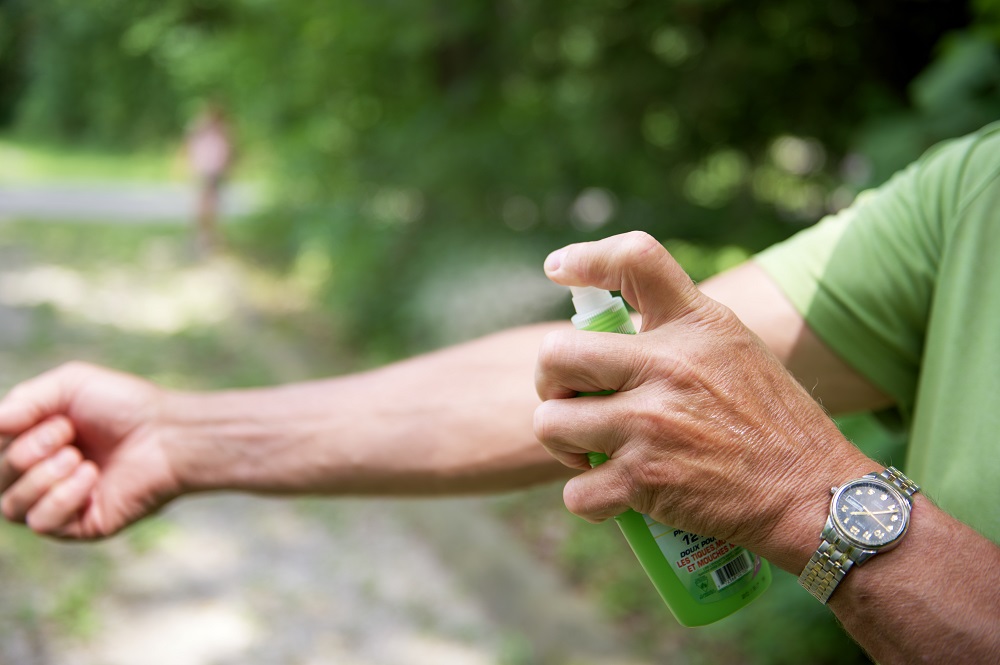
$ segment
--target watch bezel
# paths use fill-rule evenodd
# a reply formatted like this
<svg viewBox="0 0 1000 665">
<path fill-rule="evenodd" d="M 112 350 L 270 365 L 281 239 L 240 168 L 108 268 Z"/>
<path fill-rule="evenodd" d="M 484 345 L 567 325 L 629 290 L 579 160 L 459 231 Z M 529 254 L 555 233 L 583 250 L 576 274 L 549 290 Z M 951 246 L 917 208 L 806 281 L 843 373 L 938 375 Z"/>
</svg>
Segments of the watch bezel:
<svg viewBox="0 0 1000 665">
<path fill-rule="evenodd" d="M 868 476 L 849 481 L 835 490 L 831 499 L 829 512 L 833 526 L 839 536 L 853 547 L 875 553 L 889 550 L 896 546 L 908 530 L 911 502 L 906 496 L 891 484 L 880 478 Z M 861 485 L 877 485 L 896 498 L 900 507 L 902 526 L 886 543 L 874 544 L 859 540 L 850 533 L 841 522 L 837 513 L 837 505 L 842 495 L 847 491 Z"/>
</svg>

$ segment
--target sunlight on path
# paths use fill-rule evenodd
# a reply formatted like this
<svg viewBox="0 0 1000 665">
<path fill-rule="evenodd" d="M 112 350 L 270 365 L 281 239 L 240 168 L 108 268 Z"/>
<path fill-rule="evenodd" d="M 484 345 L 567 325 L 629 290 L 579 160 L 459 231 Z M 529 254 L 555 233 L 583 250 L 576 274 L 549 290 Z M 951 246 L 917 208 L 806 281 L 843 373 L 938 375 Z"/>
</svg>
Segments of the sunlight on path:
<svg viewBox="0 0 1000 665">
<path fill-rule="evenodd" d="M 227 319 L 234 310 L 232 283 L 225 272 L 210 268 L 192 268 L 161 273 L 154 272 L 138 275 L 133 271 L 109 268 L 95 273 L 85 273 L 57 265 L 35 265 L 21 270 L 0 272 L 0 301 L 3 305 L 21 307 L 48 304 L 60 311 L 93 323 L 112 326 L 124 331 L 174 333 L 193 326 L 219 323 Z"/>
<path fill-rule="evenodd" d="M 286 665 L 290 664 L 387 665 L 488 665 L 542 662 L 610 664 L 607 656 L 592 661 L 568 644 L 566 660 L 501 660 L 517 636 L 510 625 L 493 615 L 486 601 L 408 523 L 393 502 L 373 501 L 269 500 L 238 496 L 218 496 L 184 502 L 162 518 L 169 527 L 153 547 L 138 553 L 122 538 L 101 545 L 113 560 L 114 574 L 97 602 L 101 628 L 92 640 L 60 640 L 52 659 L 61 665 Z M 577 602 L 564 590 L 549 599 L 553 606 Z M 577 626 L 584 645 L 589 627 L 585 621 Z"/>
</svg>

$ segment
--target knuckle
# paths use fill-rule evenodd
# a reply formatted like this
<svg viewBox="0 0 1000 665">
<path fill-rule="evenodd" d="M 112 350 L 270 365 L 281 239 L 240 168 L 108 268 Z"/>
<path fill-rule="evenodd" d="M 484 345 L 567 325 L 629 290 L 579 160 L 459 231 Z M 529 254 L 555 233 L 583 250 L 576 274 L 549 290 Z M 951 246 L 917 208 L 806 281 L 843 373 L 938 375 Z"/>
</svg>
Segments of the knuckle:
<svg viewBox="0 0 1000 665">
<path fill-rule="evenodd" d="M 651 235 L 644 231 L 631 231 L 625 235 L 624 242 L 624 248 L 627 254 L 638 259 L 652 252 L 660 252 L 665 251 L 662 245 Z"/>
<path fill-rule="evenodd" d="M 548 374 L 559 366 L 567 348 L 566 331 L 553 331 L 546 334 L 543 338 L 540 344 L 538 356 L 538 368 L 544 374 Z"/>
<path fill-rule="evenodd" d="M 572 343 L 568 335 L 569 331 L 549 333 L 543 340 L 540 347 L 536 366 L 535 381 L 536 390 L 540 397 L 544 400 L 559 396 L 563 396 L 564 388 L 562 384 L 566 379 L 567 372 L 572 362 Z"/>
<path fill-rule="evenodd" d="M 533 414 L 533 431 L 536 438 L 542 443 L 546 442 L 548 430 L 547 427 L 546 412 L 548 402 L 544 402 L 536 408 Z"/>
<path fill-rule="evenodd" d="M 74 435 L 74 429 L 70 419 L 62 415 L 57 415 L 50 418 L 45 422 L 45 427 L 39 429 L 39 435 L 46 437 L 46 441 L 50 447 L 69 440 Z"/>
<path fill-rule="evenodd" d="M 543 444 L 550 443 L 554 440 L 554 433 L 556 429 L 554 422 L 554 404 L 550 401 L 546 401 L 539 405 L 535 410 L 533 417 L 533 427 L 536 438 Z"/>
<path fill-rule="evenodd" d="M 0 511 L 7 520 L 13 522 L 19 520 L 19 516 L 13 497 L 8 494 L 4 494 L 0 499 Z"/>
<path fill-rule="evenodd" d="M 32 462 L 27 447 L 22 440 L 11 446 L 3 456 L 3 462 L 5 467 L 10 471 L 13 476 L 19 476 L 26 472 L 31 466 Z"/>
<path fill-rule="evenodd" d="M 15 385 L 7 391 L 6 397 L 14 401 L 19 401 L 24 398 L 29 388 L 31 380 L 27 381 L 23 381 Z"/>
<path fill-rule="evenodd" d="M 667 408 L 656 395 L 634 396 L 629 403 L 629 407 L 619 420 L 619 429 L 623 439 L 638 441 L 654 441 L 659 439 L 665 431 L 669 431 L 670 425 L 669 418 L 666 413 Z"/>
<path fill-rule="evenodd" d="M 57 448 L 59 439 L 57 429 L 50 426 L 45 426 L 32 431 L 24 440 L 23 445 L 18 447 L 18 462 L 26 466 L 41 460 Z"/>
<path fill-rule="evenodd" d="M 589 513 L 589 505 L 590 493 L 583 490 L 578 483 L 571 480 L 564 485 L 563 498 L 567 510 L 575 515 L 584 516 Z"/>
<path fill-rule="evenodd" d="M 37 512 L 32 511 L 25 516 L 24 523 L 34 532 L 38 534 L 48 534 L 53 528 L 46 517 L 37 515 Z"/>
<path fill-rule="evenodd" d="M 645 464 L 636 465 L 625 463 L 618 467 L 617 477 L 615 485 L 625 501 L 630 505 L 640 508 L 646 508 L 645 496 L 649 493 L 649 484 L 647 480 L 647 475 L 644 471 Z"/>
<path fill-rule="evenodd" d="M 56 514 L 60 515 L 67 514 L 75 508 L 75 506 L 67 492 L 56 488 L 47 496 L 47 511 L 51 514 Z"/>
<path fill-rule="evenodd" d="M 70 451 L 67 454 L 71 455 L 72 460 L 75 464 L 79 464 L 83 459 L 83 455 L 81 451 L 77 447 L 73 446 L 66 446 L 66 450 Z"/>
<path fill-rule="evenodd" d="M 91 364 L 80 360 L 72 360 L 64 363 L 56 369 L 57 372 L 69 375 L 75 375 L 91 371 L 95 367 Z"/>
<path fill-rule="evenodd" d="M 699 387 L 702 382 L 698 360 L 690 357 L 684 351 L 675 351 L 667 355 L 663 355 L 653 358 L 643 358 L 644 364 L 650 374 L 664 381 L 671 390 L 684 390 Z"/>
</svg>

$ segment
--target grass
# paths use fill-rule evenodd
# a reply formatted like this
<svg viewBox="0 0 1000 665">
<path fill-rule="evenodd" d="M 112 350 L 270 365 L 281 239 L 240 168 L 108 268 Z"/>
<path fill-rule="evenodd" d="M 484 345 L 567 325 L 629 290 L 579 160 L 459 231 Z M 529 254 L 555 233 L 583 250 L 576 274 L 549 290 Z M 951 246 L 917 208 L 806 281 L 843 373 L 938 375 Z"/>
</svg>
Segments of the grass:
<svg viewBox="0 0 1000 665">
<path fill-rule="evenodd" d="M 91 148 L 78 148 L 48 145 L 8 137 L 0 139 L 0 181 L 11 184 L 59 180 L 179 181 L 185 178 L 183 164 L 167 151 L 156 152 L 148 151 L 125 154 Z"/>
<path fill-rule="evenodd" d="M 127 151 L 87 146 L 72 146 L 27 140 L 12 136 L 0 136 L 0 182 L 10 185 L 57 181 L 185 182 L 191 178 L 180 146 Z M 266 178 L 266 160 L 256 152 L 247 150 L 241 160 L 236 163 L 234 177 L 236 181 L 259 180 Z"/>
<path fill-rule="evenodd" d="M 109 562 L 102 552 L 92 549 L 69 548 L 41 540 L 23 528 L 2 524 L 0 530 L 0 577 L 3 581 L 4 599 L 0 601 L 0 634 L 0 639 L 7 639 L 9 630 L 16 630 L 46 624 L 59 633 L 84 637 L 93 633 L 97 626 L 93 603 L 110 571 Z"/>
</svg>

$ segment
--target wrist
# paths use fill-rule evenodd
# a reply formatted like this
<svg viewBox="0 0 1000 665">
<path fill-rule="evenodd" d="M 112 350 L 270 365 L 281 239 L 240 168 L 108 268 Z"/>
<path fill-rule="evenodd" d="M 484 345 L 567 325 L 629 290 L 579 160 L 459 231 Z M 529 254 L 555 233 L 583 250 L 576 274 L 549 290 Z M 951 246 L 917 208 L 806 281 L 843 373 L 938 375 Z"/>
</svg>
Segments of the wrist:
<svg viewBox="0 0 1000 665">
<path fill-rule="evenodd" d="M 255 412 L 253 391 L 192 392 L 170 391 L 164 396 L 161 419 L 164 433 L 164 442 L 182 492 L 187 493 L 217 490 L 249 490 L 266 489 L 263 476 L 267 464 L 259 458 L 267 442 L 275 439 L 275 424 L 261 412 Z"/>
<path fill-rule="evenodd" d="M 824 427 L 821 435 L 806 443 L 809 451 L 786 471 L 785 511 L 775 523 L 775 528 L 765 534 L 764 543 L 755 551 L 786 571 L 798 576 L 821 542 L 821 534 L 829 514 L 832 488 L 869 473 L 882 471 L 884 466 L 868 458 L 846 439 L 830 420 L 829 428 Z"/>
<path fill-rule="evenodd" d="M 228 490 L 268 493 L 332 493 L 338 491 L 350 477 L 349 461 L 341 458 L 342 448 L 335 433 L 343 433 L 343 425 L 338 419 L 339 410 L 333 408 L 335 386 L 330 381 L 274 387 L 201 393 L 172 391 L 165 399 L 164 419 L 172 457 L 176 462 L 176 472 L 185 492 Z"/>
</svg>

